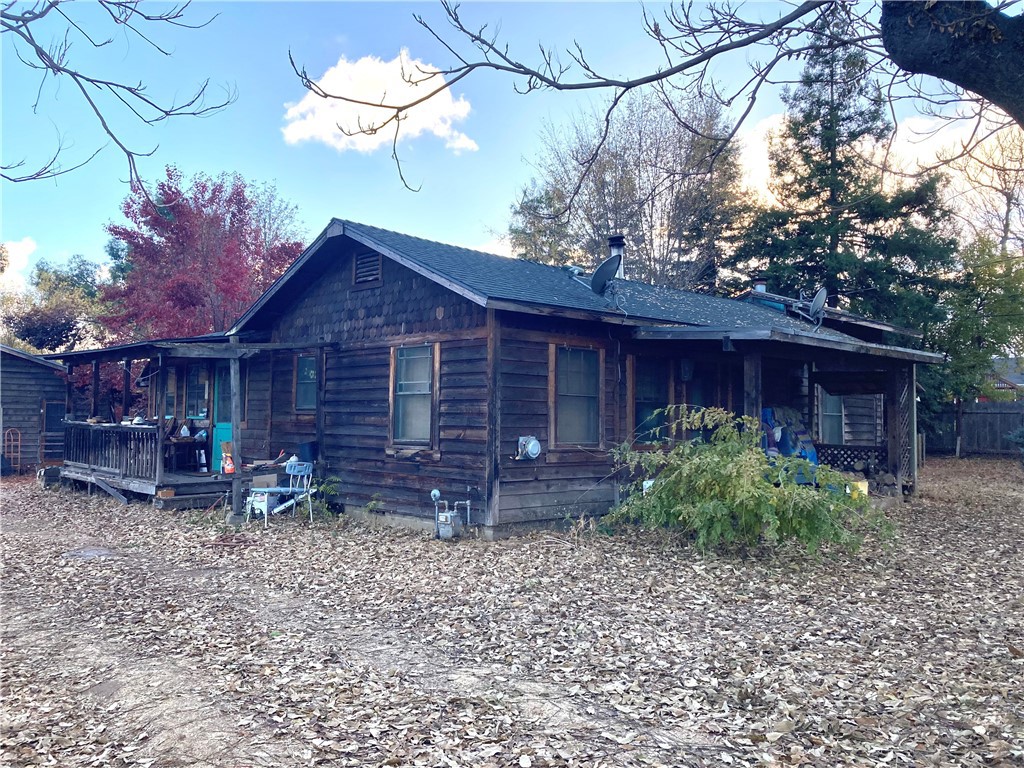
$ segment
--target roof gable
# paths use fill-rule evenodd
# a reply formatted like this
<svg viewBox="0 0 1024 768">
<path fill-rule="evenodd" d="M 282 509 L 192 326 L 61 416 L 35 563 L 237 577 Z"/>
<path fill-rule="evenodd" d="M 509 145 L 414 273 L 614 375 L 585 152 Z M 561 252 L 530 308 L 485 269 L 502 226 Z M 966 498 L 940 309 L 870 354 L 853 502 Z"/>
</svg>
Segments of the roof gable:
<svg viewBox="0 0 1024 768">
<path fill-rule="evenodd" d="M 288 302 L 300 289 L 337 259 L 339 238 L 346 238 L 370 248 L 479 305 L 525 312 L 559 313 L 619 324 L 646 325 L 662 323 L 717 328 L 777 328 L 791 331 L 812 332 L 824 338 L 846 339 L 850 337 L 836 330 L 816 329 L 812 324 L 751 303 L 620 279 L 614 280 L 612 290 L 601 296 L 591 290 L 588 279 L 577 277 L 564 268 L 472 250 L 344 220 L 334 219 L 267 292 L 257 300 L 228 333 L 235 334 L 245 331 L 280 302 Z"/>
</svg>

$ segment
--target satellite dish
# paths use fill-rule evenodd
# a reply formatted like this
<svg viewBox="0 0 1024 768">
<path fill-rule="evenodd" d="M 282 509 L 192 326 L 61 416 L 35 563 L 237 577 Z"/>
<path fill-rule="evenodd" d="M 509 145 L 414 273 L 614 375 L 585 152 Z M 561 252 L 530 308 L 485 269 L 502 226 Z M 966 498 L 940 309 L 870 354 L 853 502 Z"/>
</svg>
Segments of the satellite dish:
<svg viewBox="0 0 1024 768">
<path fill-rule="evenodd" d="M 794 307 L 797 313 L 806 319 L 814 323 L 816 327 L 820 327 L 822 321 L 824 316 L 824 309 L 827 298 L 827 292 L 826 288 L 822 287 L 817 292 L 809 304 Z"/>
<path fill-rule="evenodd" d="M 594 273 L 591 279 L 591 288 L 593 292 L 599 295 L 604 294 L 610 282 L 615 276 L 622 261 L 622 257 L 619 253 L 604 260 Z"/>
<path fill-rule="evenodd" d="M 822 286 L 815 295 L 811 303 L 809 313 L 816 322 L 823 316 L 823 312 L 827 298 L 827 290 Z"/>
</svg>

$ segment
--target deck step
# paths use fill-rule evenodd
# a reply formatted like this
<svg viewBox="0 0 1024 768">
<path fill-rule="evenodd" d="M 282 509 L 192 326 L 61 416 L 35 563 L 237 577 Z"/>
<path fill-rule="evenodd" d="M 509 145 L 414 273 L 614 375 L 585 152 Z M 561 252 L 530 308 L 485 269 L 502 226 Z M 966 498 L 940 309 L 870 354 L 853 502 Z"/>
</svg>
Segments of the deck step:
<svg viewBox="0 0 1024 768">
<path fill-rule="evenodd" d="M 225 493 L 202 493 L 200 494 L 188 494 L 162 498 L 158 497 L 153 497 L 153 506 L 158 509 L 167 510 L 192 509 L 204 509 L 212 506 L 225 498 Z"/>
</svg>

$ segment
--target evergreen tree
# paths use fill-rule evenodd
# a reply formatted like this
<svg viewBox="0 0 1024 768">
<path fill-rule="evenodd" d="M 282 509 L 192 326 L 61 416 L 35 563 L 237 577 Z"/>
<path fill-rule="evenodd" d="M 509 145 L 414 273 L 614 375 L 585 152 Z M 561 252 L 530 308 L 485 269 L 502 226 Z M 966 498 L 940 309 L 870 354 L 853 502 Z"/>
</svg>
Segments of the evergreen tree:
<svg viewBox="0 0 1024 768">
<path fill-rule="evenodd" d="M 784 126 L 771 142 L 772 192 L 778 204 L 756 212 L 730 263 L 739 274 L 764 273 L 771 291 L 791 295 L 826 288 L 829 306 L 838 306 L 881 319 L 919 326 L 933 308 L 941 280 L 934 277 L 951 262 L 956 241 L 942 234 L 948 214 L 940 202 L 941 180 L 933 175 L 901 188 L 887 190 L 875 160 L 892 131 L 884 112 L 885 102 L 870 75 L 868 61 L 862 49 L 848 47 L 816 51 L 807 62 L 797 87 L 784 95 L 787 112 Z M 821 37 L 842 38 L 849 34 L 844 16 L 837 12 L 827 15 L 816 31 Z"/>
</svg>

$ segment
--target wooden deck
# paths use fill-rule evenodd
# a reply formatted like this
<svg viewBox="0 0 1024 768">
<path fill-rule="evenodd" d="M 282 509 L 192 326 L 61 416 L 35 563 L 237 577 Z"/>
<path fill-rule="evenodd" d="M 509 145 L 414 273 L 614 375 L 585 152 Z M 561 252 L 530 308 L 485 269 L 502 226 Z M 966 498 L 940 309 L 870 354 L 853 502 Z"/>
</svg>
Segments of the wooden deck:
<svg viewBox="0 0 1024 768">
<path fill-rule="evenodd" d="M 168 501 L 159 497 L 172 491 L 175 501 L 165 506 L 188 507 L 188 499 L 193 496 L 197 506 L 231 490 L 231 477 L 216 473 L 169 471 L 164 467 L 169 462 L 166 455 L 162 463 L 158 458 L 166 449 L 154 426 L 118 425 L 103 425 L 69 422 L 65 428 L 65 458 L 60 470 L 62 480 L 77 481 L 98 487 L 123 501 L 127 501 L 126 492 L 150 496 L 159 501 Z"/>
<path fill-rule="evenodd" d="M 108 470 L 65 464 L 61 468 L 61 478 L 95 484 L 105 483 L 117 489 L 154 496 L 161 490 L 173 489 L 176 496 L 195 494 L 205 494 L 218 493 L 231 489 L 231 479 L 222 475 L 206 473 L 165 473 L 159 485 L 151 479 L 121 476 Z"/>
</svg>

